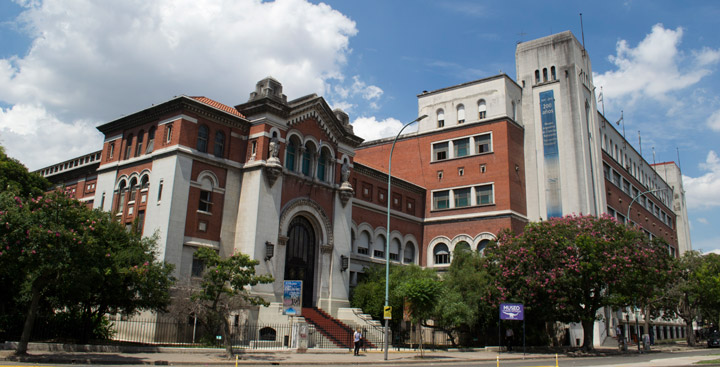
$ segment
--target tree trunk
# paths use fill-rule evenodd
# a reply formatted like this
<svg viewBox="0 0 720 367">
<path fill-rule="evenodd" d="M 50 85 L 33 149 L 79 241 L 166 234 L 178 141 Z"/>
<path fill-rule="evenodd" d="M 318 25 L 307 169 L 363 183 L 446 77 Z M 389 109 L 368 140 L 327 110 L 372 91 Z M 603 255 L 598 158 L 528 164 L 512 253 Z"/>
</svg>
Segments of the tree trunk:
<svg viewBox="0 0 720 367">
<path fill-rule="evenodd" d="M 232 358 L 234 355 L 232 344 L 229 319 L 227 317 L 223 317 L 223 323 L 222 321 L 223 329 L 223 337 L 226 350 L 228 357 Z"/>
<path fill-rule="evenodd" d="M 695 334 L 692 328 L 692 321 L 691 319 L 689 320 L 685 320 L 686 322 L 685 329 L 686 327 L 686 339 L 689 346 L 694 347 L 696 346 Z"/>
<path fill-rule="evenodd" d="M 595 320 L 593 319 L 586 320 L 582 320 L 583 334 L 583 342 L 582 349 L 585 351 L 590 351 L 594 350 L 593 337 L 594 326 Z"/>
<path fill-rule="evenodd" d="M 34 284 L 32 287 L 32 298 L 30 307 L 24 325 L 21 337 L 15 355 L 27 355 L 27 351 L 32 332 L 34 325 L 40 298 L 40 291 Z"/>
</svg>

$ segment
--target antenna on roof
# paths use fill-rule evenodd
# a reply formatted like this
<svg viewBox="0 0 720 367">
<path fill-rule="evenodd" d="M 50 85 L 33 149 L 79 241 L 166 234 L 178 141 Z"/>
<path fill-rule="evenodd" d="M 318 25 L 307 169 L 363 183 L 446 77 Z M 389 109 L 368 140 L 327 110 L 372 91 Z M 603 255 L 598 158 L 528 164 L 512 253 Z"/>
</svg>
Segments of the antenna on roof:
<svg viewBox="0 0 720 367">
<path fill-rule="evenodd" d="M 584 30 L 582 17 L 582 13 L 579 13 L 581 25 L 582 46 L 583 48 L 583 56 L 587 55 L 586 54 L 585 44 L 584 39 Z"/>
</svg>

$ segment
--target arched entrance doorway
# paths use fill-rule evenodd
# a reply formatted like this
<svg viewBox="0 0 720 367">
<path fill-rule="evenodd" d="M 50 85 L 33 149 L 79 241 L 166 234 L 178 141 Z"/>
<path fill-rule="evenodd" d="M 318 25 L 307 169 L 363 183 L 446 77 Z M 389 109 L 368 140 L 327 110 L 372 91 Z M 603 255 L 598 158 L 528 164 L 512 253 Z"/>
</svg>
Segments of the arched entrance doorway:
<svg viewBox="0 0 720 367">
<path fill-rule="evenodd" d="M 299 280 L 303 281 L 302 301 L 302 307 L 314 307 L 314 301 L 313 297 L 314 293 L 315 257 L 315 250 L 317 246 L 315 232 L 312 225 L 308 219 L 302 216 L 297 216 L 291 222 L 289 226 L 287 235 L 288 239 L 286 252 L 285 271 L 285 280 Z"/>
</svg>

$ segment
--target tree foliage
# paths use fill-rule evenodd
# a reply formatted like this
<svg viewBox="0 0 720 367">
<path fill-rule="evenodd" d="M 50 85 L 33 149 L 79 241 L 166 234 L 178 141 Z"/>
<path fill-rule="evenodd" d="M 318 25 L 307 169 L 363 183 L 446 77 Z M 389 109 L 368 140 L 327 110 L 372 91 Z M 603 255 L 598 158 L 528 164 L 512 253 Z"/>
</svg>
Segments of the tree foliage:
<svg viewBox="0 0 720 367">
<path fill-rule="evenodd" d="M 25 166 L 17 160 L 6 155 L 2 146 L 0 146 L 0 191 L 6 191 L 13 192 L 24 198 L 42 195 L 46 190 L 50 188 L 50 182 L 46 179 L 38 174 L 29 172 Z"/>
<path fill-rule="evenodd" d="M 683 319 L 686 325 L 687 343 L 692 346 L 697 345 L 691 323 L 702 315 L 709 316 L 717 324 L 720 311 L 720 255 L 712 254 L 702 255 L 694 251 L 688 251 L 675 262 L 676 275 L 665 290 L 667 296 L 666 311 L 669 315 L 675 315 Z"/>
<path fill-rule="evenodd" d="M 201 288 L 192 295 L 192 299 L 200 306 L 198 310 L 199 316 L 210 330 L 221 332 L 228 354 L 232 356 L 233 352 L 230 342 L 230 328 L 229 319 L 231 312 L 236 311 L 241 307 L 248 304 L 266 306 L 270 304 L 261 297 L 251 295 L 247 287 L 262 284 L 272 283 L 274 279 L 269 275 L 256 275 L 254 266 L 259 265 L 259 261 L 251 259 L 248 255 L 238 252 L 227 258 L 221 258 L 217 252 L 208 248 L 200 248 L 195 253 L 195 257 L 203 261 L 206 267 L 202 277 Z"/>
<path fill-rule="evenodd" d="M 3 192 L 0 196 L 0 280 L 4 300 L 3 305 L 10 317 L 25 313 L 25 320 L 17 353 L 24 355 L 36 317 L 42 309 L 49 318 L 60 312 L 67 313 L 87 327 L 73 330 L 92 330 L 92 323 L 100 323 L 105 312 L 120 312 L 129 314 L 141 310 L 162 310 L 169 302 L 168 290 L 172 282 L 170 275 L 172 268 L 155 260 L 154 239 L 142 239 L 139 235 L 129 232 L 109 214 L 89 209 L 82 203 L 59 192 L 52 192 L 41 196 L 25 199 L 12 192 Z M 5 319 L 6 326 L 13 321 Z"/>
<path fill-rule="evenodd" d="M 598 218 L 591 216 L 572 215 L 529 224 L 521 235 L 503 232 L 496 243 L 485 250 L 488 255 L 487 266 L 495 277 L 500 295 L 498 302 L 509 301 L 523 303 L 536 315 L 544 315 L 548 321 L 581 322 L 584 330 L 583 349 L 589 350 L 593 348 L 593 326 L 598 310 L 606 306 L 617 306 L 632 299 L 636 277 L 643 272 L 660 275 L 669 271 L 662 260 L 668 253 L 651 242 L 640 229 L 626 226 L 607 216 Z"/>
</svg>

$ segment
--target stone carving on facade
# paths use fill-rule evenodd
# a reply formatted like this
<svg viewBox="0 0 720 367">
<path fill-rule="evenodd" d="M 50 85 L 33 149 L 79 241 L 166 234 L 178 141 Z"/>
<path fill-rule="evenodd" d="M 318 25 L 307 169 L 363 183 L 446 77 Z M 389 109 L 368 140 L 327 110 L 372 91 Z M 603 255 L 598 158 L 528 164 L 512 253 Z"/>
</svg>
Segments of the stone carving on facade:
<svg viewBox="0 0 720 367">
<path fill-rule="evenodd" d="M 332 253 L 332 251 L 334 247 L 334 245 L 330 244 L 323 244 L 320 246 L 321 252 L 321 253 L 325 254 Z"/>
<path fill-rule="evenodd" d="M 350 198 L 354 195 L 354 191 L 351 184 L 349 183 L 350 169 L 348 162 L 347 161 L 343 163 L 341 170 L 341 180 L 342 182 L 339 191 L 339 196 L 342 206 L 345 207 Z"/>
<path fill-rule="evenodd" d="M 277 179 L 282 173 L 283 168 L 280 161 L 278 157 L 279 151 L 279 143 L 277 138 L 273 137 L 269 144 L 268 160 L 264 168 L 265 176 L 268 181 L 269 186 L 272 187 Z"/>
<path fill-rule="evenodd" d="M 288 216 L 296 207 L 309 207 L 313 208 L 320 218 L 317 218 L 321 221 L 320 225 L 323 226 L 327 235 L 327 244 L 333 247 L 334 239 L 332 224 L 322 207 L 314 201 L 304 198 L 298 198 L 289 202 L 282 211 L 279 222 L 278 233 L 281 233 L 285 222 L 290 219 Z"/>
</svg>

